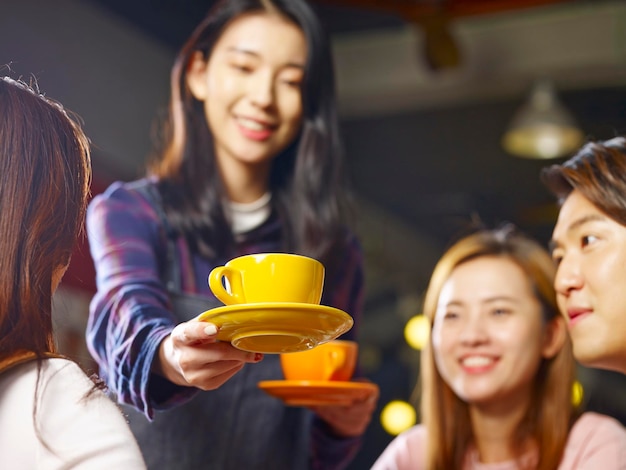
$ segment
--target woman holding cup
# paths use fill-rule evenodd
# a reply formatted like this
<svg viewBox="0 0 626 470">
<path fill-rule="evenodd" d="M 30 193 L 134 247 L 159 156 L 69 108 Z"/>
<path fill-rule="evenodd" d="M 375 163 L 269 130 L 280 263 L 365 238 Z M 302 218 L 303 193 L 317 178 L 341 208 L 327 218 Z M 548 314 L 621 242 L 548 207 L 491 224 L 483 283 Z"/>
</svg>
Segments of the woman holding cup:
<svg viewBox="0 0 626 470">
<path fill-rule="evenodd" d="M 218 305 L 207 285 L 207 274 L 233 258 L 251 253 L 274 252 L 299 253 L 320 260 L 327 268 L 322 303 L 349 312 L 358 326 L 361 311 L 363 274 L 361 249 L 355 237 L 344 225 L 345 205 L 331 56 L 327 39 L 314 13 L 303 0 L 228 0 L 219 2 L 183 45 L 172 70 L 170 116 L 161 153 L 145 179 L 130 183 L 116 183 L 90 204 L 87 221 L 90 245 L 96 268 L 98 291 L 91 304 L 87 340 L 102 373 L 121 403 L 131 405 L 146 417 L 131 415 L 131 424 L 148 462 L 160 468 L 342 468 L 354 455 L 375 406 L 376 394 L 320 416 L 305 409 L 289 409 L 257 388 L 259 380 L 282 378 L 278 356 L 242 351 L 216 339 L 216 325 L 191 320 L 201 312 Z M 346 337 L 356 337 L 356 327 Z"/>
</svg>

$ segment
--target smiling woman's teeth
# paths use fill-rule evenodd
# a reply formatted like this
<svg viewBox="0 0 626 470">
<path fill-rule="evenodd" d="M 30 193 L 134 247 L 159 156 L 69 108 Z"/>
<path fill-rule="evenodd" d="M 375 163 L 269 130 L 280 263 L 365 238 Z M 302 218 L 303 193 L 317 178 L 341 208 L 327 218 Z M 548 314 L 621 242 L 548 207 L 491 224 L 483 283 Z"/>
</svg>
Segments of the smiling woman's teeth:
<svg viewBox="0 0 626 470">
<path fill-rule="evenodd" d="M 493 358 L 482 356 L 470 356 L 472 357 L 467 357 L 462 360 L 462 365 L 469 367 L 481 367 L 490 365 L 494 362 Z"/>
<path fill-rule="evenodd" d="M 249 119 L 243 118 L 239 118 L 238 120 L 240 124 L 244 127 L 249 129 L 258 131 L 263 130 L 267 128 L 268 127 L 256 121 Z"/>
</svg>

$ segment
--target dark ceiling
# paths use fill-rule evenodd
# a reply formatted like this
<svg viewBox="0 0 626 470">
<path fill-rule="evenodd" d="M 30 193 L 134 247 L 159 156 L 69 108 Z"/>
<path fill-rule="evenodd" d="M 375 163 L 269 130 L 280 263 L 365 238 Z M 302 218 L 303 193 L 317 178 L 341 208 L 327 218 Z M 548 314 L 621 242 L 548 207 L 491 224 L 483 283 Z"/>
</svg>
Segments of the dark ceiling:
<svg viewBox="0 0 626 470">
<path fill-rule="evenodd" d="M 337 34 L 375 29 L 400 27 L 409 22 L 417 23 L 434 15 L 440 14 L 452 19 L 464 16 L 482 15 L 514 10 L 520 10 L 558 3 L 570 3 L 581 0 L 312 0 L 311 3 L 330 34 Z M 217 1 L 214 0 L 90 0 L 125 18 L 150 35 L 172 47 L 179 47 L 200 20 Z"/>
<path fill-rule="evenodd" d="M 176 49 L 181 46 L 193 29 L 216 2 L 215 0 L 91 0 L 129 21 L 154 38 Z M 329 33 L 334 34 L 372 29 L 400 27 L 405 22 L 397 15 L 377 9 L 365 9 L 348 5 L 344 6 L 339 2 L 318 2 L 312 4 Z"/>
</svg>

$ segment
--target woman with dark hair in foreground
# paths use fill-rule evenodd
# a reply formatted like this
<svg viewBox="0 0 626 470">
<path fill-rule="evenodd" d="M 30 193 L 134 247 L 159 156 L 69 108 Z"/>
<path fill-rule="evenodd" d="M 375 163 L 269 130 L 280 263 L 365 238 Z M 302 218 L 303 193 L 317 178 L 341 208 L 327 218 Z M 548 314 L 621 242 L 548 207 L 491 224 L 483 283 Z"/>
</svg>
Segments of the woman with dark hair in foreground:
<svg viewBox="0 0 626 470">
<path fill-rule="evenodd" d="M 77 364 L 57 354 L 51 317 L 52 297 L 68 265 L 77 238 L 82 229 L 91 173 L 88 141 L 79 125 L 58 103 L 39 94 L 24 83 L 5 77 L 0 79 L 0 433 L 0 467 L 20 469 L 78 468 L 83 469 L 145 469 L 139 449 L 119 409 L 82 371 Z"/>
</svg>

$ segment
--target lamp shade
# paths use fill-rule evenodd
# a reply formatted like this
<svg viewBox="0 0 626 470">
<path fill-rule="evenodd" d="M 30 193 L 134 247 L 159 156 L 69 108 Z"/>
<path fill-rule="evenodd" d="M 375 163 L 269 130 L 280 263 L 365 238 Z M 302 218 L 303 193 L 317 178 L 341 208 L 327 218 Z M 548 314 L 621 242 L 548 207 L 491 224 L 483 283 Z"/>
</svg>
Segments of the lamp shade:
<svg viewBox="0 0 626 470">
<path fill-rule="evenodd" d="M 513 155 L 526 158 L 547 159 L 562 157 L 575 151 L 583 144 L 584 135 L 569 112 L 558 100 L 552 84 L 549 80 L 540 80 L 534 84 L 529 99 L 516 113 L 502 139 L 502 144 L 505 150 Z"/>
</svg>

